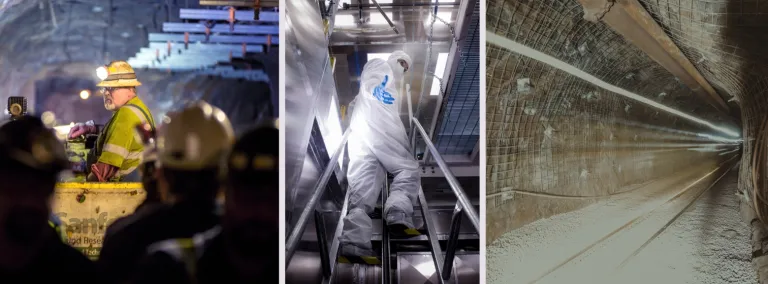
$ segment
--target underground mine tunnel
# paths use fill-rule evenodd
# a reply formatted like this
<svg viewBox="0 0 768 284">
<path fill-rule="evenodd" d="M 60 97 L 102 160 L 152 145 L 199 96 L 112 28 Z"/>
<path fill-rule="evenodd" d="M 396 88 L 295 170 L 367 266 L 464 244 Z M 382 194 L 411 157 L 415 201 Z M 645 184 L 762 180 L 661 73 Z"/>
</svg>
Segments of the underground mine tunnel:
<svg viewBox="0 0 768 284">
<path fill-rule="evenodd" d="M 73 166 L 72 175 L 61 175 L 54 198 L 52 213 L 60 219 L 68 243 L 92 258 L 98 258 L 106 226 L 117 218 L 131 213 L 146 195 L 140 182 L 84 182 L 91 156 L 87 151 L 91 140 L 67 137 L 73 125 L 91 120 L 98 126 L 104 126 L 114 115 L 105 108 L 103 89 L 98 83 L 109 80 L 110 72 L 103 78 L 97 70 L 120 73 L 111 69 L 99 69 L 117 61 L 127 61 L 141 85 L 136 88 L 136 95 L 145 105 L 151 115 L 143 114 L 158 126 L 171 120 L 166 115 L 201 99 L 223 111 L 231 124 L 236 136 L 258 125 L 273 125 L 278 117 L 279 49 L 279 12 L 275 1 L 261 1 L 261 6 L 235 1 L 92 0 L 0 0 L 0 101 L 4 110 L 9 97 L 24 97 L 28 114 L 40 116 L 47 125 L 54 128 L 65 145 L 70 161 L 82 167 Z M 4 124 L 11 117 L 7 111 L 2 119 Z"/>
<path fill-rule="evenodd" d="M 488 0 L 486 12 L 486 81 L 487 177 L 486 198 L 487 282 L 495 283 L 749 283 L 765 283 L 765 199 L 766 69 L 765 45 L 768 3 L 763 1 L 629 0 L 500 1 Z"/>
</svg>

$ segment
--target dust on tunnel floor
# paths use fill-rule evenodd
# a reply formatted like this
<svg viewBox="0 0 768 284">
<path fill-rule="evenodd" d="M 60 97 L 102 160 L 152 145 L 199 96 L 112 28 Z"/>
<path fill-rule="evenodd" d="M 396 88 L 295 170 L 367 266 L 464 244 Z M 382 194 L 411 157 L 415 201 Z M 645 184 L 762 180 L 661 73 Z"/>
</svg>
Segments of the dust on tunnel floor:
<svg viewBox="0 0 768 284">
<path fill-rule="evenodd" d="M 621 255 L 638 248 L 673 215 L 675 210 L 684 206 L 671 207 L 661 218 L 649 218 L 646 226 L 637 226 L 623 235 L 619 233 L 600 244 L 556 270 L 550 271 L 629 220 L 663 204 L 670 197 L 653 193 L 654 199 L 648 199 L 649 194 L 607 200 L 582 209 L 534 222 L 504 235 L 487 248 L 487 283 L 530 283 L 540 278 L 540 283 L 757 283 L 755 271 L 751 263 L 750 228 L 739 216 L 739 200 L 736 195 L 737 171 L 733 169 L 713 187 L 707 191 L 682 215 L 620 269 L 616 269 L 624 256 L 613 257 L 610 253 Z"/>
</svg>

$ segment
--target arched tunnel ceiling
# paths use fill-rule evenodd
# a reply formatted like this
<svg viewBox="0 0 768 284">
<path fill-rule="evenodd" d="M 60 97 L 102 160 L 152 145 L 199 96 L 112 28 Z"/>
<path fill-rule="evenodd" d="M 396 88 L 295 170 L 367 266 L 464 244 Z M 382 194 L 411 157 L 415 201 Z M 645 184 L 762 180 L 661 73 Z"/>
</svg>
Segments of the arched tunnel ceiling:
<svg viewBox="0 0 768 284">
<path fill-rule="evenodd" d="M 768 25 L 768 17 L 764 17 L 768 9 L 768 1 L 712 1 L 690 0 L 683 1 L 655 0 L 638 0 L 642 4 L 704 77 L 720 92 L 734 97 L 740 108 L 743 132 L 744 148 L 740 178 L 740 188 L 751 191 L 751 165 L 752 145 L 760 124 L 765 118 L 766 108 L 768 104 L 766 72 L 768 60 L 764 46 L 768 39 L 765 29 Z"/>
<path fill-rule="evenodd" d="M 30 0 L 16 1 L 0 0 L 0 36 L 3 40 L 0 50 L 0 103 L 4 107 L 7 96 L 23 96 L 28 99 L 30 108 L 35 106 L 35 82 L 51 77 L 79 77 L 93 81 L 92 91 L 96 94 L 96 83 L 95 68 L 115 60 L 127 60 L 148 44 L 148 33 L 161 31 L 163 22 L 181 22 L 178 17 L 180 8 L 186 8 L 183 1 L 142 0 Z M 220 107 L 229 114 L 236 127 L 259 118 L 277 115 L 277 101 L 279 64 L 277 47 L 267 53 L 254 55 L 252 59 L 261 62 L 271 82 L 251 82 L 179 73 L 175 74 L 152 70 L 137 70 L 137 75 L 143 85 L 138 88 L 139 95 L 157 116 L 179 107 L 186 101 L 203 98 Z M 72 100 L 79 100 L 78 93 L 74 93 L 61 103 L 66 104 Z M 98 110 L 92 114 L 95 119 L 109 112 Z M 100 96 L 94 95 L 88 100 L 101 100 Z M 35 114 L 45 111 L 31 109 Z M 198 8 L 196 4 L 189 8 Z"/>
<path fill-rule="evenodd" d="M 544 63 L 488 41 L 486 45 L 486 188 L 487 240 L 491 244 L 498 236 L 534 221 L 587 206 L 592 200 L 574 200 L 525 196 L 521 191 L 568 197 L 605 196 L 629 189 L 635 185 L 669 175 L 694 164 L 718 164 L 738 154 L 738 140 L 726 140 L 714 129 L 610 91 L 565 71 L 560 63 Z M 604 22 L 591 22 L 584 19 L 584 9 L 579 0 L 517 0 L 513 1 L 487 0 L 486 5 L 486 31 L 538 51 L 579 69 L 605 82 L 660 104 L 707 121 L 714 125 L 732 130 L 741 129 L 737 101 L 729 101 L 732 114 L 721 113 L 678 78 Z M 714 68 L 710 75 L 704 75 L 727 102 L 734 93 L 708 76 L 719 72 Z M 697 48 L 710 49 L 711 45 L 697 43 Z M 686 54 L 694 64 L 700 59 Z"/>
<path fill-rule="evenodd" d="M 720 113 L 696 97 L 694 93 L 673 75 L 603 23 L 593 23 L 583 19 L 583 9 L 577 0 L 559 1 L 492 1 L 487 2 L 487 30 L 538 50 L 574 66 L 609 83 L 668 106 L 718 124 L 736 127 L 734 119 Z M 515 88 L 518 79 L 535 76 L 543 71 L 527 58 L 520 58 L 515 54 L 509 54 L 490 44 L 487 51 L 489 73 L 498 68 L 513 72 L 515 77 L 499 83 L 500 86 Z M 487 82 L 489 96 L 494 90 L 494 84 L 490 78 Z M 567 89 L 565 80 L 558 79 L 553 82 Z M 531 81 L 533 87 L 544 87 L 544 82 Z M 637 103 L 627 100 L 629 105 Z"/>
</svg>

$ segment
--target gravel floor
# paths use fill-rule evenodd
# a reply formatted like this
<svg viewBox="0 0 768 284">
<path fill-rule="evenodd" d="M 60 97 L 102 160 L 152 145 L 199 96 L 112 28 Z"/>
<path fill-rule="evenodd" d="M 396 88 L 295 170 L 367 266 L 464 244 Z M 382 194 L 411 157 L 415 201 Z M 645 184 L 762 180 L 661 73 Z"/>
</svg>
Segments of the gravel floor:
<svg viewBox="0 0 768 284">
<path fill-rule="evenodd" d="M 751 263 L 750 228 L 740 218 L 736 193 L 737 171 L 731 171 L 652 241 L 646 242 L 707 186 L 701 184 L 672 201 L 667 202 L 695 180 L 711 172 L 707 170 L 688 176 L 678 176 L 654 183 L 631 194 L 609 199 L 585 208 L 538 221 L 506 234 L 488 247 L 487 258 L 488 283 L 596 283 L 758 283 Z M 623 229 L 617 230 L 628 222 L 639 217 L 638 221 Z M 588 247 L 607 235 L 612 235 L 592 248 Z M 582 251 L 586 251 L 574 259 L 569 259 Z M 635 250 L 645 245 L 636 255 Z"/>
</svg>

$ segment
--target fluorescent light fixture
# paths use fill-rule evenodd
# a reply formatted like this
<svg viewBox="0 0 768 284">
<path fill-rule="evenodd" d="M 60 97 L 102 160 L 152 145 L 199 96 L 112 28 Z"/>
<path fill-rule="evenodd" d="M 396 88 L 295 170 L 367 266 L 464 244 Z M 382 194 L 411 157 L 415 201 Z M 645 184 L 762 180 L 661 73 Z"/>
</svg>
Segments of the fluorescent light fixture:
<svg viewBox="0 0 768 284">
<path fill-rule="evenodd" d="M 391 0 L 377 0 L 376 2 L 380 4 L 391 4 L 394 2 Z M 371 2 L 372 4 L 372 1 Z"/>
<path fill-rule="evenodd" d="M 368 53 L 367 56 L 367 61 L 370 61 L 374 59 L 381 59 L 385 61 L 388 59 L 391 54 L 392 53 Z"/>
<path fill-rule="evenodd" d="M 335 18 L 334 26 L 354 26 L 357 24 L 353 15 L 336 15 Z"/>
<path fill-rule="evenodd" d="M 451 16 L 452 18 L 452 12 L 438 12 L 437 15 L 438 18 L 443 20 L 447 22 L 452 22 Z M 432 21 L 432 17 L 433 13 L 429 13 L 428 16 L 428 23 Z"/>
<path fill-rule="evenodd" d="M 446 66 L 448 53 L 439 53 L 434 74 L 438 77 L 442 79 L 444 78 L 444 73 Z M 432 84 L 430 92 L 430 96 L 436 96 L 440 95 L 440 81 L 436 78 L 432 77 Z"/>
<path fill-rule="evenodd" d="M 369 24 L 377 24 L 375 25 L 382 24 L 389 24 L 380 12 L 372 12 L 370 17 L 370 21 Z M 385 13 L 390 20 L 392 21 L 392 13 Z"/>
<path fill-rule="evenodd" d="M 728 128 L 719 126 L 707 121 L 662 104 L 608 83 L 578 68 L 551 56 L 502 36 L 491 32 L 486 32 L 486 42 L 535 60 L 551 66 L 598 86 L 610 92 L 636 101 L 680 117 L 699 124 L 703 125 L 734 138 L 741 138 L 741 132 Z"/>
<path fill-rule="evenodd" d="M 330 108 L 328 116 L 325 124 L 327 131 L 327 135 L 325 136 L 326 148 L 331 151 L 335 151 L 338 147 L 343 135 L 339 113 L 338 105 L 336 102 L 336 98 L 332 96 L 330 104 Z M 343 155 L 340 155 L 338 160 L 340 168 L 343 163 Z M 333 155 L 333 153 L 329 153 L 329 155 Z"/>
</svg>

